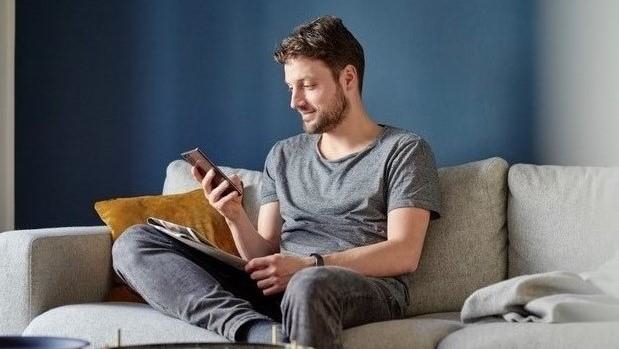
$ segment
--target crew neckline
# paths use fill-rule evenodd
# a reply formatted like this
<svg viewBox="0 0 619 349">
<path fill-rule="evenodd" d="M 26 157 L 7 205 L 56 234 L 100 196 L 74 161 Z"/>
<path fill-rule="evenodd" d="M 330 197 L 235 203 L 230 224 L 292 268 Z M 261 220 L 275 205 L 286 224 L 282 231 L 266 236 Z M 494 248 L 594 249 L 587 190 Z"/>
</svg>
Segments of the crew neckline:
<svg viewBox="0 0 619 349">
<path fill-rule="evenodd" d="M 315 153 L 321 161 L 334 164 L 343 162 L 360 154 L 370 150 L 376 146 L 382 139 L 388 130 L 389 126 L 382 124 L 377 125 L 382 127 L 379 133 L 372 142 L 360 150 L 356 152 L 349 154 L 337 159 L 330 160 L 325 158 L 322 154 L 319 149 L 318 144 L 322 136 L 322 134 L 317 135 L 314 140 L 314 149 Z"/>
</svg>

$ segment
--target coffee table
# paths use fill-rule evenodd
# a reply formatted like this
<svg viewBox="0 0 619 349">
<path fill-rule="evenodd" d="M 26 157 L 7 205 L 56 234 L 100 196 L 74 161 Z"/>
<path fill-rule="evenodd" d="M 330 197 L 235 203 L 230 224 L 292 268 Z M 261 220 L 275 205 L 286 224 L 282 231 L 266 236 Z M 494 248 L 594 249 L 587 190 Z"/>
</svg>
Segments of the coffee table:
<svg viewBox="0 0 619 349">
<path fill-rule="evenodd" d="M 48 348 L 59 349 L 79 349 L 88 347 L 91 343 L 80 339 L 61 337 L 24 336 L 0 336 L 0 348 L 25 349 L 44 349 Z"/>
<path fill-rule="evenodd" d="M 311 349 L 311 348 L 293 344 L 267 344 L 245 343 L 175 343 L 173 344 L 157 344 L 139 345 L 115 347 L 111 347 L 107 349 L 203 349 L 265 349 L 269 348 L 276 349 Z"/>
</svg>

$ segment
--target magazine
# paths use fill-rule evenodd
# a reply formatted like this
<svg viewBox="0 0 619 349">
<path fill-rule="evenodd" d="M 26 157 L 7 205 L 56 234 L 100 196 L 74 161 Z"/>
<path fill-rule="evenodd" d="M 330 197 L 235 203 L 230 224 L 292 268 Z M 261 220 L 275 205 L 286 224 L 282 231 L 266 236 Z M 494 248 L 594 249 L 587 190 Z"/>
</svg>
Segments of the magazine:
<svg viewBox="0 0 619 349">
<path fill-rule="evenodd" d="M 147 220 L 147 224 L 187 245 L 237 269 L 243 271 L 247 261 L 237 256 L 224 251 L 218 248 L 191 228 L 180 225 L 157 218 L 153 217 L 149 217 Z"/>
</svg>

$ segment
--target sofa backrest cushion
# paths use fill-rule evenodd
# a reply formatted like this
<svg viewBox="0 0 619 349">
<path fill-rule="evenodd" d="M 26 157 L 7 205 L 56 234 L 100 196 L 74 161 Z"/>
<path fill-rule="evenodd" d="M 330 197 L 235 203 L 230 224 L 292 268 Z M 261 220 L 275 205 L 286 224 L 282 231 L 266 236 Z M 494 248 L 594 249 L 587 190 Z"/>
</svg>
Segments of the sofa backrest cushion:
<svg viewBox="0 0 619 349">
<path fill-rule="evenodd" d="M 610 258 L 619 248 L 619 167 L 610 168 L 563 166 L 542 166 L 519 164 L 510 167 L 508 178 L 509 188 L 508 204 L 509 256 L 508 277 L 558 270 L 580 272 L 594 269 Z"/>
<path fill-rule="evenodd" d="M 235 174 L 241 178 L 244 187 L 243 200 L 243 205 L 252 223 L 256 228 L 259 209 L 259 199 L 261 179 L 261 172 L 257 171 L 218 166 L 228 176 Z M 169 164 L 166 170 L 166 175 L 163 187 L 162 194 L 173 194 L 185 192 L 198 188 L 200 188 L 200 184 L 191 176 L 191 166 L 183 160 L 175 160 Z"/>
<path fill-rule="evenodd" d="M 477 289 L 502 280 L 506 277 L 507 260 L 506 231 L 507 161 L 497 157 L 450 167 L 439 168 L 439 177 L 443 209 L 441 218 L 430 223 L 425 242 L 419 267 L 413 275 L 410 285 L 411 304 L 410 315 L 438 312 L 459 311 L 465 299 Z"/>
</svg>

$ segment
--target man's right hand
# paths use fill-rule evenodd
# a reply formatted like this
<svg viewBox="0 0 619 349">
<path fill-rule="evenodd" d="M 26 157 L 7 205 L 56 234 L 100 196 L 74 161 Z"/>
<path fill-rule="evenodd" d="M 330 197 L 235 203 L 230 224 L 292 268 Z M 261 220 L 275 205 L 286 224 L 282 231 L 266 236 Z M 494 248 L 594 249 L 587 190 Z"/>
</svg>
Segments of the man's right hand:
<svg viewBox="0 0 619 349">
<path fill-rule="evenodd" d="M 215 173 L 213 169 L 209 170 L 203 178 L 197 167 L 193 166 L 191 171 L 194 178 L 200 183 L 206 198 L 209 202 L 211 206 L 215 208 L 219 213 L 227 219 L 232 221 L 236 220 L 243 211 L 242 202 L 242 195 L 238 195 L 237 191 L 233 191 L 222 198 L 222 194 L 230 184 L 226 180 L 222 181 L 217 187 L 213 188 L 212 183 Z M 233 175 L 228 178 L 242 191 L 242 183 L 239 177 L 235 175 Z"/>
</svg>

